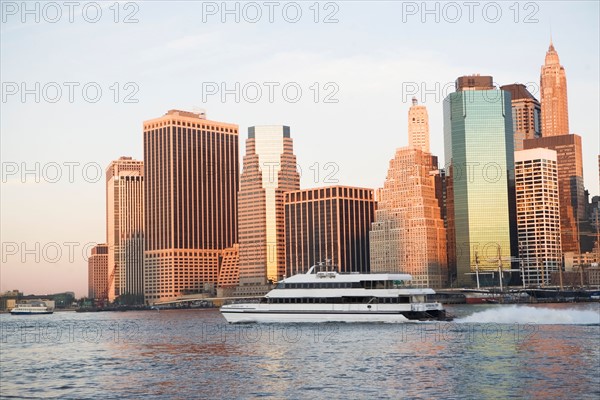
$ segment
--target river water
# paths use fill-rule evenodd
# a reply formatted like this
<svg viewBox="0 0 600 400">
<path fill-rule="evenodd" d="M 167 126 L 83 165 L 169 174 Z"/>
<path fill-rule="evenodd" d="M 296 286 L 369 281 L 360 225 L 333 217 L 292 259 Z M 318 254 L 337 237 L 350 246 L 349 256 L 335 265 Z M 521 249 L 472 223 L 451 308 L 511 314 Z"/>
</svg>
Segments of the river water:
<svg viewBox="0 0 600 400">
<path fill-rule="evenodd" d="M 67 399 L 104 398 L 139 399 L 143 397 L 170 399 L 285 399 L 402 399 L 406 398 L 483 399 L 600 399 L 600 303 L 527 306 L 492 305 L 447 307 L 457 318 L 454 322 L 395 324 L 258 324 L 228 325 L 216 309 L 89 313 L 58 312 L 42 316 L 22 316 L 0 315 L 0 397 L 5 398 L 54 398 Z"/>
</svg>

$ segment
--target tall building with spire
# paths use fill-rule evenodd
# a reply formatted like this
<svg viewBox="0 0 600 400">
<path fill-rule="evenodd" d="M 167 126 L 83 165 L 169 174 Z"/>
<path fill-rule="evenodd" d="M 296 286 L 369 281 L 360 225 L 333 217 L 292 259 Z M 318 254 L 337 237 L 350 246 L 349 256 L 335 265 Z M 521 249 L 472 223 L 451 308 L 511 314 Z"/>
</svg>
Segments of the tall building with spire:
<svg viewBox="0 0 600 400">
<path fill-rule="evenodd" d="M 378 205 L 370 234 L 370 256 L 372 272 L 400 272 L 412 274 L 413 279 L 412 284 L 423 287 L 444 287 L 447 282 L 446 231 L 436 190 L 437 158 L 429 153 L 429 135 L 427 111 L 424 106 L 419 106 L 413 98 L 413 104 L 409 111 L 408 131 L 409 135 L 409 146 L 397 149 L 395 156 L 390 162 L 387 177 L 383 187 L 379 192 Z"/>
<path fill-rule="evenodd" d="M 542 138 L 527 139 L 523 140 L 523 149 L 545 148 L 555 150 L 557 154 L 557 164 L 560 206 L 560 212 L 561 246 L 564 253 L 580 254 L 580 231 L 579 222 L 585 219 L 585 213 L 586 203 L 583 176 L 582 141 L 579 135 L 569 134 L 566 78 L 564 69 L 560 64 L 557 52 L 551 42 L 545 58 L 545 63 L 542 67 L 540 80 L 541 86 Z"/>
<path fill-rule="evenodd" d="M 413 97 L 412 101 L 412 105 L 409 110 L 408 117 L 408 126 L 409 146 L 415 148 L 419 149 L 428 154 L 430 150 L 429 139 L 429 123 L 427 109 L 425 106 L 417 104 L 417 99 Z"/>
<path fill-rule="evenodd" d="M 108 281 L 109 288 L 108 295 L 109 301 L 114 301 L 116 297 L 127 294 L 137 301 L 143 302 L 143 267 L 144 245 L 144 200 L 143 161 L 134 160 L 130 157 L 123 157 L 111 162 L 106 171 L 106 217 L 108 256 L 108 275 L 114 277 Z"/>
<path fill-rule="evenodd" d="M 256 126 L 248 128 L 248 136 L 238 199 L 240 284 L 241 286 L 264 285 L 269 281 L 275 282 L 283 278 L 285 271 L 285 237 L 284 192 L 300 190 L 300 178 L 296 165 L 296 158 L 293 152 L 293 140 L 288 126 Z"/>
<path fill-rule="evenodd" d="M 161 117 L 144 122 L 145 236 L 144 263 L 145 300 L 149 303 L 172 299 L 182 295 L 216 290 L 224 263 L 234 263 L 237 239 L 237 198 L 239 179 L 238 125 L 207 120 L 205 114 L 176 110 L 171 110 Z"/>
<path fill-rule="evenodd" d="M 547 137 L 569 134 L 567 90 L 566 74 L 564 68 L 560 63 L 559 57 L 551 40 L 550 45 L 545 57 L 545 63 L 541 68 L 540 81 L 541 103 L 542 136 Z"/>
</svg>

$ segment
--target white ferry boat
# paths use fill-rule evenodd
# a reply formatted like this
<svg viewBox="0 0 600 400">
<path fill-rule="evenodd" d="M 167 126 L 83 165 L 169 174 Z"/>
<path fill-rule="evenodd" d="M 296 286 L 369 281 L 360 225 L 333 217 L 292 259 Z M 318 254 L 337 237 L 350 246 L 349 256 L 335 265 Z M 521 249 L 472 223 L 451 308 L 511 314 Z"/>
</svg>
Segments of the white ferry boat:
<svg viewBox="0 0 600 400">
<path fill-rule="evenodd" d="M 406 322 L 414 321 L 451 320 L 440 303 L 427 300 L 428 296 L 435 294 L 434 290 L 427 288 L 410 288 L 411 274 L 365 274 L 355 273 L 343 274 L 330 270 L 320 271 L 321 266 L 312 266 L 306 274 L 299 274 L 282 280 L 257 303 L 240 303 L 223 305 L 220 310 L 225 319 L 231 323 L 254 322 Z"/>
<path fill-rule="evenodd" d="M 45 302 L 41 301 L 34 301 L 27 303 L 20 303 L 16 304 L 14 308 L 10 311 L 12 315 L 27 315 L 48 314 L 52 314 L 54 310 L 52 307 L 47 306 Z"/>
</svg>

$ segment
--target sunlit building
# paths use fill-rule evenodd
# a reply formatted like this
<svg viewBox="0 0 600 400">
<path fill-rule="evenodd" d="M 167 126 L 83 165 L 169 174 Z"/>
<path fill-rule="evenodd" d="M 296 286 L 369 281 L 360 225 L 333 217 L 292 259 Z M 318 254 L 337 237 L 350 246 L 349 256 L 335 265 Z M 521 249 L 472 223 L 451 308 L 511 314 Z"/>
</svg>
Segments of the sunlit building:
<svg viewBox="0 0 600 400">
<path fill-rule="evenodd" d="M 459 285 L 474 285 L 475 278 L 471 275 L 478 269 L 482 271 L 497 271 L 500 260 L 508 267 L 517 252 L 517 244 L 514 193 L 514 144 L 510 92 L 494 89 L 491 76 L 474 75 L 457 79 L 455 92 L 448 95 L 444 102 L 444 131 L 447 191 L 448 234 L 455 249 L 451 252 L 456 258 L 456 278 Z"/>
<path fill-rule="evenodd" d="M 561 228 L 561 243 L 563 252 L 580 253 L 578 220 L 585 220 L 586 203 L 584 191 L 582 151 L 581 137 L 575 134 L 571 134 L 524 140 L 524 149 L 545 148 L 555 150 L 557 155 L 558 183 L 559 187 Z"/>
<path fill-rule="evenodd" d="M 439 198 L 436 192 L 437 158 L 428 152 L 429 136 L 427 112 L 425 106 L 419 106 L 414 99 L 410 110 L 408 127 L 409 142 L 417 145 L 397 149 L 395 156 L 390 162 L 385 183 L 379 194 L 375 219 L 370 234 L 370 260 L 371 272 L 382 272 L 409 273 L 413 276 L 412 284 L 421 287 L 444 287 L 447 282 L 446 231 L 441 213 Z"/>
<path fill-rule="evenodd" d="M 429 122 L 427 108 L 423 105 L 418 105 L 416 98 L 412 98 L 412 105 L 409 110 L 408 117 L 408 130 L 409 146 L 415 148 L 419 149 L 426 153 L 430 152 L 429 129 Z"/>
<path fill-rule="evenodd" d="M 125 294 L 136 297 L 143 301 L 144 290 L 143 285 L 144 231 L 144 200 L 143 161 L 134 160 L 130 157 L 122 157 L 117 160 L 111 162 L 106 171 L 106 219 L 108 254 L 108 273 L 115 276 L 109 283 L 108 298 L 111 303 L 117 297 Z"/>
<path fill-rule="evenodd" d="M 106 299 L 108 290 L 108 280 L 109 276 L 108 269 L 108 248 L 107 244 L 98 244 L 91 249 L 91 253 L 88 259 L 88 299 Z"/>
<path fill-rule="evenodd" d="M 331 186 L 285 193 L 285 229 L 286 251 L 286 276 L 305 272 L 312 266 L 320 262 L 334 264 L 340 272 L 369 272 L 370 249 L 369 244 L 369 229 L 373 221 L 376 206 L 372 189 L 343 186 Z"/>
<path fill-rule="evenodd" d="M 539 286 L 548 285 L 551 281 L 551 274 L 558 271 L 562 264 L 562 253 L 560 239 L 560 224 L 557 158 L 556 152 L 549 149 L 538 148 L 515 152 L 515 173 L 517 220 L 520 266 L 524 283 L 528 286 Z"/>
<path fill-rule="evenodd" d="M 215 290 L 218 283 L 219 267 L 222 261 L 224 251 L 229 251 L 237 241 L 237 199 L 239 172 L 238 125 L 207 120 L 204 114 L 175 110 L 171 110 L 162 117 L 144 122 L 145 234 L 145 300 L 150 303 L 174 298 L 181 295 Z"/>
<path fill-rule="evenodd" d="M 541 67 L 540 80 L 541 106 L 542 136 L 546 137 L 569 134 L 567 87 L 566 75 L 564 68 L 560 63 L 559 56 L 551 42 L 545 57 L 545 64 Z"/>
<path fill-rule="evenodd" d="M 248 128 L 248 138 L 246 142 L 246 150 L 238 197 L 238 215 L 240 252 L 239 257 L 240 285 L 265 285 L 268 281 L 276 282 L 285 276 L 285 237 L 284 192 L 300 190 L 300 177 L 296 167 L 296 158 L 293 152 L 293 143 L 288 126 L 257 126 Z"/>
<path fill-rule="evenodd" d="M 539 102 L 527 89 L 525 85 L 521 84 L 502 85 L 501 89 L 511 93 L 512 112 L 514 135 L 514 147 L 515 151 L 523 150 L 523 141 L 526 139 L 533 139 L 541 136 L 541 122 L 540 118 L 541 112 L 541 107 Z"/>
</svg>

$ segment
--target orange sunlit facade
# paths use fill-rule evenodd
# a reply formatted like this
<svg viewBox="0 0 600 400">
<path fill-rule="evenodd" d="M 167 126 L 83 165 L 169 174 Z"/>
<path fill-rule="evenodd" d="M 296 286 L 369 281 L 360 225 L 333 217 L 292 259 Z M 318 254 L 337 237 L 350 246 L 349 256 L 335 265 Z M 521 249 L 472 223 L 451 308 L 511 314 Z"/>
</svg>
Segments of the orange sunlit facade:
<svg viewBox="0 0 600 400">
<path fill-rule="evenodd" d="M 524 141 L 524 149 L 544 148 L 555 150 L 557 154 L 558 188 L 559 192 L 561 241 L 563 252 L 580 253 L 578 235 L 579 237 L 578 220 L 585 219 L 585 206 L 586 202 L 584 193 L 583 170 L 581 136 L 574 134 L 567 135 L 553 136 L 527 140 Z"/>
<path fill-rule="evenodd" d="M 106 219 L 109 275 L 114 273 L 114 278 L 109 282 L 108 299 L 112 302 L 117 297 L 125 294 L 143 297 L 144 214 L 144 202 L 143 161 L 134 160 L 130 157 L 120 157 L 119 159 L 111 162 L 106 171 Z"/>
<path fill-rule="evenodd" d="M 527 89 L 525 85 L 521 84 L 502 85 L 501 90 L 507 91 L 511 93 L 511 97 L 514 137 L 514 150 L 517 151 L 523 150 L 523 141 L 526 139 L 533 139 L 541 136 L 541 123 L 540 119 L 541 111 L 541 107 L 539 102 Z"/>
<path fill-rule="evenodd" d="M 106 298 L 108 286 L 108 246 L 105 244 L 98 244 L 91 249 L 91 254 L 88 259 L 88 299 L 102 299 Z"/>
<path fill-rule="evenodd" d="M 162 117 L 144 122 L 145 227 L 145 269 L 144 280 L 146 303 L 168 300 L 185 294 L 196 293 L 214 289 L 219 279 L 219 268 L 225 251 L 230 251 L 237 240 L 237 199 L 239 171 L 238 144 L 238 125 L 207 120 L 203 114 L 171 110 Z"/>
<path fill-rule="evenodd" d="M 566 76 L 564 68 L 560 63 L 559 56 L 551 42 L 545 57 L 545 63 L 541 68 L 540 81 L 541 103 L 542 136 L 547 137 L 569 134 L 567 87 Z"/>
<path fill-rule="evenodd" d="M 416 98 L 412 98 L 412 105 L 409 110 L 408 117 L 408 125 L 409 147 L 417 148 L 425 152 L 430 152 L 429 133 L 429 122 L 427 108 L 423 105 L 418 105 Z"/>
<path fill-rule="evenodd" d="M 415 140 L 415 114 L 418 113 L 426 119 L 417 124 L 421 126 L 428 126 L 426 110 L 424 106 L 418 106 L 415 100 L 409 112 L 409 121 L 408 125 L 409 143 L 419 144 L 397 149 L 395 156 L 390 162 L 387 177 L 383 188 L 379 191 L 378 206 L 370 235 L 371 256 L 371 272 L 399 272 L 412 274 L 413 279 L 412 284 L 424 287 L 441 287 L 446 284 L 448 274 L 446 244 L 446 231 L 441 212 L 439 193 L 436 193 L 437 158 L 428 152 L 429 135 L 428 129 L 419 131 L 420 140 Z"/>
<path fill-rule="evenodd" d="M 290 135 L 290 128 L 286 126 L 257 126 L 249 128 L 238 200 L 239 204 L 238 212 L 240 255 L 240 285 L 265 285 L 268 281 L 276 282 L 284 277 L 285 269 L 284 192 L 300 189 L 300 177 L 296 167 L 296 158 L 293 152 L 293 141 Z"/>
</svg>

